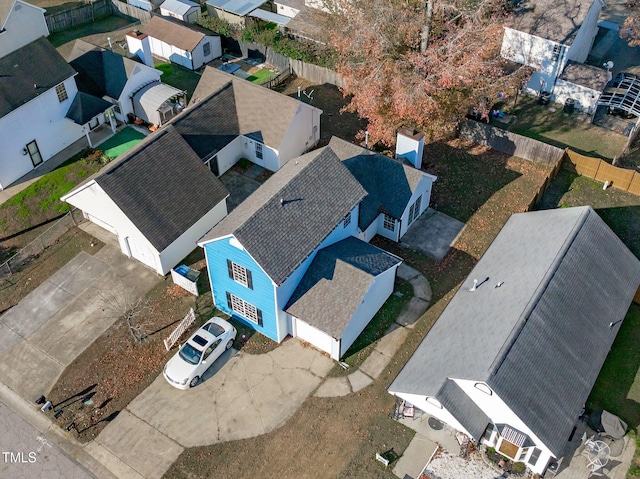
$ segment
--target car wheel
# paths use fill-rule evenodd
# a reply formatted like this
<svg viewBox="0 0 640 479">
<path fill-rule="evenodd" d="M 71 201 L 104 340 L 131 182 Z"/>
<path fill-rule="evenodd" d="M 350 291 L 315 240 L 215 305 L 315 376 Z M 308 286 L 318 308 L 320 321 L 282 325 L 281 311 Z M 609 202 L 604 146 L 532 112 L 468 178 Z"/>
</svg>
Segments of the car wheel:
<svg viewBox="0 0 640 479">
<path fill-rule="evenodd" d="M 227 343 L 225 347 L 226 350 L 230 349 L 232 347 L 233 343 L 233 339 L 230 339 Z"/>
<path fill-rule="evenodd" d="M 189 385 L 191 386 L 189 387 L 195 387 L 198 383 L 200 379 L 200 377 L 199 376 L 195 376 L 191 381 Z"/>
</svg>

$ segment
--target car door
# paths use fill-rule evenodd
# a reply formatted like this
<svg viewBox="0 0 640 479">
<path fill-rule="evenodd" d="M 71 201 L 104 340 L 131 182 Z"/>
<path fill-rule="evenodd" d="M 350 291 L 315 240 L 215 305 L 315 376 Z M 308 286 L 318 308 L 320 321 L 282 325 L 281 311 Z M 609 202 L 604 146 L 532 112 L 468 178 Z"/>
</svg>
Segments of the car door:
<svg viewBox="0 0 640 479">
<path fill-rule="evenodd" d="M 203 355 L 203 360 L 201 364 L 203 365 L 203 372 L 209 368 L 217 358 L 220 354 L 220 350 L 224 348 L 221 345 L 222 339 L 218 339 L 212 343 L 205 351 Z"/>
</svg>

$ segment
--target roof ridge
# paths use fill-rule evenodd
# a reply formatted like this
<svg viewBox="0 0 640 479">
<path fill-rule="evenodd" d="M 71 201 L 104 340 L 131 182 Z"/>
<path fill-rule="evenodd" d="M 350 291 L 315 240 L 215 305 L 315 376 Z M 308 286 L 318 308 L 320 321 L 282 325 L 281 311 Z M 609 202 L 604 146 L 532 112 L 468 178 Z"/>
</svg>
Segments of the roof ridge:
<svg viewBox="0 0 640 479">
<path fill-rule="evenodd" d="M 550 264 L 545 275 L 518 319 L 490 367 L 488 373 L 489 379 L 497 373 L 508 355 L 518 337 L 524 328 L 531 314 L 547 289 L 552 279 L 557 272 L 559 266 L 566 256 L 578 234 L 581 230 L 592 210 L 591 206 L 586 206 L 577 218 L 574 225 L 555 258 Z"/>
</svg>

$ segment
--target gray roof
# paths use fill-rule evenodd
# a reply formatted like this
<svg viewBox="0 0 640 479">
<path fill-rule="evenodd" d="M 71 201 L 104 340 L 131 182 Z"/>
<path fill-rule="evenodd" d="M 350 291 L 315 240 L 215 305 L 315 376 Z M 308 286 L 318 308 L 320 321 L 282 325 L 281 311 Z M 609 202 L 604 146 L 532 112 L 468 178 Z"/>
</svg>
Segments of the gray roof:
<svg viewBox="0 0 640 479">
<path fill-rule="evenodd" d="M 303 5 L 299 10 L 299 12 L 286 26 L 287 31 L 301 37 L 313 40 L 326 40 L 327 33 L 323 29 L 320 22 L 318 20 L 317 16 L 322 14 L 320 10 Z"/>
<path fill-rule="evenodd" d="M 520 0 L 513 9 L 514 16 L 510 26 L 520 31 L 563 44 L 570 45 L 573 41 L 589 10 L 594 0 Z"/>
<path fill-rule="evenodd" d="M 206 4 L 243 17 L 263 4 L 265 0 L 207 0 Z"/>
<path fill-rule="evenodd" d="M 206 119 L 197 120 L 208 132 L 208 138 L 193 139 L 201 143 L 200 149 L 211 148 L 207 153 L 224 147 L 238 135 L 245 135 L 279 150 L 284 138 L 299 108 L 314 108 L 319 115 L 323 112 L 313 107 L 305 106 L 299 101 L 295 99 L 211 67 L 206 67 L 191 99 L 187 112 L 201 103 L 207 103 L 206 111 L 194 115 L 194 119 L 204 115 Z M 212 147 L 206 146 L 207 142 L 212 142 Z M 184 123 L 192 120 L 183 120 Z"/>
<path fill-rule="evenodd" d="M 569 61 L 561 74 L 560 79 L 601 92 L 605 87 L 608 81 L 607 76 L 607 72 L 605 69 L 572 61 Z"/>
<path fill-rule="evenodd" d="M 402 262 L 400 258 L 354 237 L 349 237 L 319 251 L 292 295 L 284 310 L 337 339 L 341 337 L 346 327 L 361 304 L 364 296 L 377 276 Z"/>
<path fill-rule="evenodd" d="M 195 49 L 205 36 L 219 36 L 215 33 L 193 24 L 189 24 L 169 17 L 158 15 L 153 15 L 150 21 L 141 27 L 140 31 L 151 37 L 155 38 L 186 51 L 190 52 Z"/>
<path fill-rule="evenodd" d="M 182 15 L 186 14 L 191 9 L 195 7 L 199 9 L 200 5 L 196 3 L 189 0 L 165 0 L 160 6 L 160 8 Z"/>
<path fill-rule="evenodd" d="M 367 191 L 368 195 L 363 201 L 360 207 L 359 226 L 361 230 L 365 230 L 381 213 L 385 213 L 395 218 L 400 219 L 409 202 L 411 197 L 425 174 L 418 170 L 401 162 L 380 154 L 377 154 L 334 136 L 330 141 L 329 145 L 349 170 Z"/>
<path fill-rule="evenodd" d="M 82 40 L 76 40 L 71 51 L 66 58 L 69 63 L 78 73 L 76 79 L 78 90 L 99 97 L 107 95 L 115 99 L 119 98 L 129 78 L 139 70 L 147 66 Z"/>
<path fill-rule="evenodd" d="M 277 172 L 215 227 L 201 240 L 200 244 L 233 234 L 276 284 L 282 284 L 289 276 L 323 241 L 340 223 L 343 219 L 365 196 L 366 192 L 358 182 L 349 172 L 330 148 L 324 147 L 290 161 Z"/>
<path fill-rule="evenodd" d="M 277 4 L 294 8 L 298 10 L 302 9 L 305 5 L 305 1 L 303 0 L 274 0 L 274 3 Z"/>
<path fill-rule="evenodd" d="M 476 441 L 482 436 L 490 421 L 488 417 L 477 405 L 458 385 L 455 381 L 447 378 L 438 393 L 437 398 L 444 408 L 449 411 Z"/>
<path fill-rule="evenodd" d="M 518 214 L 512 216 L 450 302 L 436 323 L 390 387 L 389 391 L 436 396 L 447 378 L 485 381 L 559 458 L 581 408 L 588 396 L 619 328 L 619 322 L 611 330 L 608 323 L 623 320 L 640 282 L 640 262 L 589 206 Z M 474 278 L 481 281 L 488 281 L 470 293 Z"/>
<path fill-rule="evenodd" d="M 151 135 L 117 160 L 109 164 L 94 177 L 97 183 L 160 253 L 177 239 L 207 213 L 228 196 L 228 192 L 217 177 L 207 168 L 173 127 L 168 126 Z"/>
<path fill-rule="evenodd" d="M 60 55 L 44 36 L 34 41 L 5 56 L 0 59 L 0 119 L 11 112 L 71 77 L 75 75 L 75 71 Z"/>
<path fill-rule="evenodd" d="M 67 118 L 71 119 L 76 123 L 80 125 L 84 125 L 96 116 L 113 106 L 111 103 L 99 98 L 83 92 L 78 91 L 66 115 Z"/>
</svg>

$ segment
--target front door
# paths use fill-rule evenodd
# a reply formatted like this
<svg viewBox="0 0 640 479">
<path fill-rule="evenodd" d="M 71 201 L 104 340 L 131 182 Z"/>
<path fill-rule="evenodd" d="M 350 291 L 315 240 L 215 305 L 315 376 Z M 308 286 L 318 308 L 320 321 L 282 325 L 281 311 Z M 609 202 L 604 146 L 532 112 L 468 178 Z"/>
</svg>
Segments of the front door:
<svg viewBox="0 0 640 479">
<path fill-rule="evenodd" d="M 39 150 L 36 140 L 34 140 L 27 144 L 26 147 L 28 153 L 31 159 L 33 166 L 35 167 L 42 163 L 43 161 L 42 157 Z"/>
</svg>

